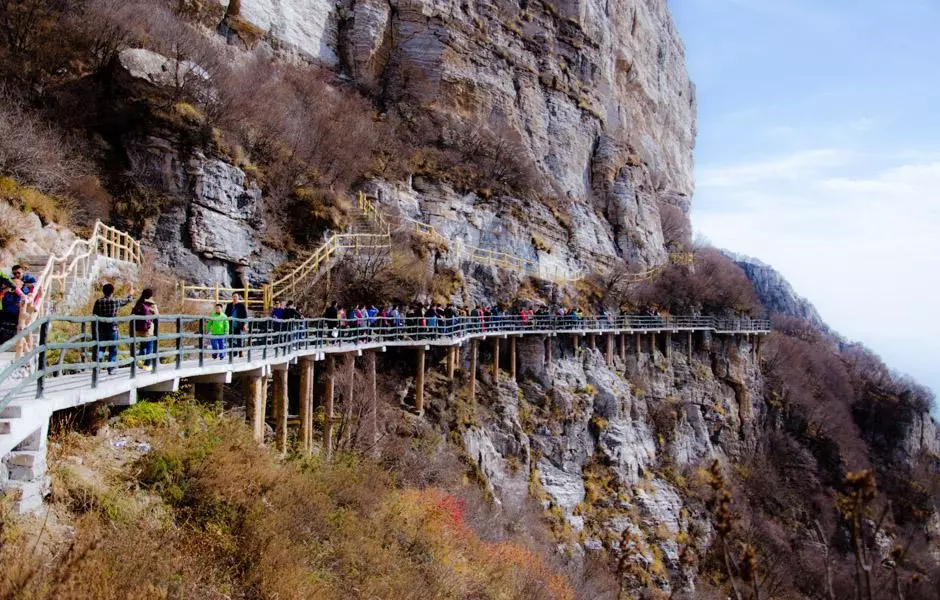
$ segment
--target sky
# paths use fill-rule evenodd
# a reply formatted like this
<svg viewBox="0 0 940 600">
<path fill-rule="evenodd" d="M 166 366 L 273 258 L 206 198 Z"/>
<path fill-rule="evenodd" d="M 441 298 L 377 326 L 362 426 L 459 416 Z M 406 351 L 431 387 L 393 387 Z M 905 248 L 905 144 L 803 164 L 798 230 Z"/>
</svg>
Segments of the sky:
<svg viewBox="0 0 940 600">
<path fill-rule="evenodd" d="M 758 258 L 779 270 L 799 293 L 814 303 L 824 320 L 845 337 L 866 344 L 897 371 L 909 374 L 940 396 L 940 78 L 940 0 L 668 0 L 685 47 L 688 67 L 696 87 L 699 107 L 692 226 L 714 245 Z"/>
</svg>

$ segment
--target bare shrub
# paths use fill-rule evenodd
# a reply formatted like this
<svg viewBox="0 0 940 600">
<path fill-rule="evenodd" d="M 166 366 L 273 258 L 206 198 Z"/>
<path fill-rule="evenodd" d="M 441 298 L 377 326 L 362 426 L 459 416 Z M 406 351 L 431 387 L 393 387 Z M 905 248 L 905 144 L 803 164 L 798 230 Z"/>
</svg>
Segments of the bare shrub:
<svg viewBox="0 0 940 600">
<path fill-rule="evenodd" d="M 683 251 L 691 246 L 692 231 L 690 222 L 688 216 L 679 208 L 673 205 L 661 202 L 659 206 L 659 213 L 661 226 L 665 247 L 671 252 L 678 252 Z"/>
<path fill-rule="evenodd" d="M 636 285 L 630 292 L 633 305 L 661 307 L 676 314 L 702 312 L 716 314 L 731 312 L 757 314 L 761 311 L 752 285 L 743 271 L 729 259 L 713 248 L 704 248 L 695 252 L 694 262 L 692 266 L 671 264 L 666 266 L 650 280 Z"/>
<path fill-rule="evenodd" d="M 71 145 L 61 134 L 28 111 L 24 106 L 8 89 L 0 88 L 0 175 L 10 176 L 20 183 L 28 185 L 42 192 L 63 191 L 77 175 L 88 168 L 75 154 Z"/>
</svg>

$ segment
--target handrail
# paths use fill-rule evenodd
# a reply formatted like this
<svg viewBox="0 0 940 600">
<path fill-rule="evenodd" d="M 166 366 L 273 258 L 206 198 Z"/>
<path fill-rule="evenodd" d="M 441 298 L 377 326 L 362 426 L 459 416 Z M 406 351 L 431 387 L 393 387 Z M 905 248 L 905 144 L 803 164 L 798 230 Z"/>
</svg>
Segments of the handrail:
<svg viewBox="0 0 940 600">
<path fill-rule="evenodd" d="M 39 275 L 33 291 L 24 301 L 24 305 L 21 309 L 18 330 L 22 331 L 38 318 L 48 312 L 47 300 L 57 289 L 61 293 L 65 293 L 68 279 L 76 274 L 83 279 L 88 276 L 98 256 L 140 265 L 141 259 L 140 243 L 129 234 L 97 220 L 91 236 L 87 239 L 75 239 L 62 255 L 50 255 L 44 268 Z M 16 347 L 17 357 L 26 351 L 33 341 L 30 336 L 15 336 L 19 341 Z"/>
<path fill-rule="evenodd" d="M 454 344 L 467 340 L 496 336 L 555 335 L 562 333 L 579 335 L 707 331 L 720 334 L 765 334 L 770 332 L 770 321 L 765 319 L 678 316 L 668 317 L 640 315 L 597 316 L 559 316 L 540 314 L 443 317 L 405 317 L 279 320 L 267 318 L 229 320 L 241 326 L 223 337 L 209 334 L 205 315 L 126 316 L 113 318 L 44 316 L 0 347 L 0 353 L 13 347 L 20 336 L 39 335 L 39 344 L 0 371 L 0 381 L 12 381 L 13 385 L 0 391 L 0 411 L 17 397 L 44 397 L 46 378 L 68 373 L 89 375 L 91 388 L 97 388 L 103 369 L 130 367 L 126 374 L 132 380 L 139 375 L 137 361 L 153 361 L 153 368 L 159 370 L 189 369 L 190 374 L 221 360 L 239 364 L 274 358 L 287 361 L 302 356 L 396 346 L 401 347 Z M 91 335 L 57 342 L 51 340 L 52 329 L 60 324 L 79 324 L 90 329 Z M 128 331 L 111 340 L 97 339 L 101 324 L 128 325 Z M 80 360 L 47 362 L 48 352 L 80 350 L 69 355 Z M 212 358 L 211 339 L 225 340 L 224 359 Z M 26 364 L 38 364 L 36 370 L 18 382 L 10 377 Z M 140 335 L 133 324 L 139 321 L 152 321 L 154 335 Z M 113 346 L 119 349 L 117 362 L 102 361 L 100 355 Z M 141 342 L 155 342 L 151 349 L 137 348 Z M 27 388 L 35 383 L 35 390 Z"/>
<path fill-rule="evenodd" d="M 281 278 L 257 288 L 252 288 L 248 285 L 238 288 L 217 285 L 213 286 L 198 286 L 180 282 L 180 293 L 182 300 L 200 303 L 223 303 L 234 293 L 242 294 L 249 308 L 256 307 L 267 313 L 277 299 L 286 295 L 296 293 L 300 283 L 312 273 L 318 272 L 321 266 L 329 262 L 333 255 L 342 250 L 354 250 L 357 254 L 362 250 L 391 248 L 390 227 L 373 201 L 360 191 L 357 195 L 357 205 L 359 210 L 374 222 L 382 233 L 334 233 L 320 246 L 308 255 L 302 262 Z M 212 294 L 206 297 L 207 292 Z"/>
</svg>

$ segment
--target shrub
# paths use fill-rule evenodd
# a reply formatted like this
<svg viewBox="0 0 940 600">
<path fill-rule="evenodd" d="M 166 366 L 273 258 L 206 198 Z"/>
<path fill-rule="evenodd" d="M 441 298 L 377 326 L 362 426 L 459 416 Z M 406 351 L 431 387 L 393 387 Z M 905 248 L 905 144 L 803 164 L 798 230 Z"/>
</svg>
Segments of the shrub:
<svg viewBox="0 0 940 600">
<path fill-rule="evenodd" d="M 76 176 L 88 167 L 75 154 L 71 146 L 63 136 L 28 111 L 23 105 L 8 89 L 0 88 L 0 176 L 10 177 L 24 185 L 32 187 L 43 193 L 62 192 Z"/>
<path fill-rule="evenodd" d="M 669 264 L 649 280 L 635 285 L 629 294 L 629 299 L 637 305 L 656 306 L 677 314 L 700 312 L 718 314 L 731 312 L 757 314 L 761 311 L 754 289 L 743 270 L 714 248 L 704 248 L 695 252 L 693 266 Z"/>
</svg>

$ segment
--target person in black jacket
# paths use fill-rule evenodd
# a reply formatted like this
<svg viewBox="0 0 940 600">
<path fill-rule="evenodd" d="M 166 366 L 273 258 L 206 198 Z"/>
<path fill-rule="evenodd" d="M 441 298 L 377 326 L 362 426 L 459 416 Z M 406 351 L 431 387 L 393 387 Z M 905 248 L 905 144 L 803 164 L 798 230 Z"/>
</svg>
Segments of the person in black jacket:
<svg viewBox="0 0 940 600">
<path fill-rule="evenodd" d="M 241 295 L 236 293 L 232 295 L 232 301 L 226 306 L 225 311 L 226 316 L 230 318 L 231 322 L 232 344 L 232 348 L 241 348 L 244 344 L 244 335 L 247 323 L 248 314 L 246 305 L 242 301 Z M 241 357 L 242 353 L 238 352 L 237 356 Z"/>
</svg>

